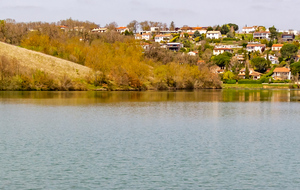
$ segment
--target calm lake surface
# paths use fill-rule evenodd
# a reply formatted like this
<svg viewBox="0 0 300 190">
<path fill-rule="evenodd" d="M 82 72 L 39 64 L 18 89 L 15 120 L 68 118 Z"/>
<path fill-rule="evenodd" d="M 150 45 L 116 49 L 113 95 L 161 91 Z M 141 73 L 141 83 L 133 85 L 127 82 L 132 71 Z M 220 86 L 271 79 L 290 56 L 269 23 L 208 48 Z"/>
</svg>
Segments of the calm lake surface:
<svg viewBox="0 0 300 190">
<path fill-rule="evenodd" d="M 292 90 L 203 90 L 187 92 L 0 92 L 0 189 L 104 189 L 252 189 L 300 189 L 300 91 Z"/>
</svg>

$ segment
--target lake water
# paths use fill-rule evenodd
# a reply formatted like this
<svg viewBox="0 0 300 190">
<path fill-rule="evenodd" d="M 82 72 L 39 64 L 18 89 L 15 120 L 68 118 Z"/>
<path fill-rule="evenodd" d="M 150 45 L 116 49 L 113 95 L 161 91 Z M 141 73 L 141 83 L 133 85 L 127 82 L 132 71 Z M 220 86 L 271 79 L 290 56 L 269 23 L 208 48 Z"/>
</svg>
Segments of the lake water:
<svg viewBox="0 0 300 190">
<path fill-rule="evenodd" d="M 186 92 L 0 92 L 0 189 L 92 189 L 201 189 L 300 189 L 300 101 L 300 91 L 292 90 L 202 90 Z"/>
</svg>

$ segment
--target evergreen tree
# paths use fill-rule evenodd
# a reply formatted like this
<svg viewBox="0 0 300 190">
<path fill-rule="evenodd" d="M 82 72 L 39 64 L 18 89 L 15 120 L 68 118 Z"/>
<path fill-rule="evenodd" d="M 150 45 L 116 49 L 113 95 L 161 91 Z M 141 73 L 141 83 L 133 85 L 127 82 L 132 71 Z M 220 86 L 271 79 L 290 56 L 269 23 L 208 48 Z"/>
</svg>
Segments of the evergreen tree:
<svg viewBox="0 0 300 190">
<path fill-rule="evenodd" d="M 245 73 L 245 79 L 249 79 L 250 77 L 250 72 L 248 66 L 246 64 Z"/>
</svg>

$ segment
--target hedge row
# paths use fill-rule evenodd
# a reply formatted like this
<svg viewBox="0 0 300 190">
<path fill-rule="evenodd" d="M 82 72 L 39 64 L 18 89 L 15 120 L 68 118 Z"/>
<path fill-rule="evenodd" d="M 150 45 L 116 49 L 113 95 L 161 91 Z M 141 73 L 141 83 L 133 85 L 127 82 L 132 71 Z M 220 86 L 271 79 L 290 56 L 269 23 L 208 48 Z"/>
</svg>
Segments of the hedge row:
<svg viewBox="0 0 300 190">
<path fill-rule="evenodd" d="M 238 81 L 238 84 L 262 84 L 262 81 L 258 80 L 244 79 L 242 79 Z"/>
<path fill-rule="evenodd" d="M 224 83 L 227 84 L 236 84 L 236 80 L 225 80 Z"/>
</svg>

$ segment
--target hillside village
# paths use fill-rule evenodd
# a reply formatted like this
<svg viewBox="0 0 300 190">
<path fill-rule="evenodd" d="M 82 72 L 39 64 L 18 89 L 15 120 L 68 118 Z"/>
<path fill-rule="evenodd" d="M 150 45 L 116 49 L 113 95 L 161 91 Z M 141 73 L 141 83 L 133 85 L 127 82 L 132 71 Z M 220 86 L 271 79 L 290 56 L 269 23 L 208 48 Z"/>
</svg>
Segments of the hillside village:
<svg viewBox="0 0 300 190">
<path fill-rule="evenodd" d="M 272 80 L 289 80 L 293 79 L 290 68 L 292 63 L 300 61 L 300 56 L 298 51 L 299 47 L 299 32 L 295 30 L 278 30 L 274 27 L 266 28 L 262 26 L 243 27 L 241 31 L 236 24 L 228 24 L 227 25 L 212 27 L 192 27 L 186 26 L 179 28 L 167 29 L 163 30 L 161 27 L 149 27 L 149 30 L 143 30 L 134 34 L 136 40 L 141 40 L 145 51 L 149 50 L 154 43 L 158 43 L 161 48 L 173 51 L 185 53 L 191 56 L 199 57 L 198 64 L 209 63 L 213 64 L 211 68 L 212 71 L 219 74 L 226 79 L 249 79 L 258 80 L 266 73 L 272 73 Z M 122 35 L 133 31 L 128 27 L 117 27 L 116 31 Z M 287 46 L 289 50 L 291 46 L 295 46 L 292 52 L 285 52 L 282 54 L 281 49 Z M 96 28 L 90 32 L 106 32 L 108 28 Z"/>
<path fill-rule="evenodd" d="M 173 21 L 169 26 L 159 22 L 146 21 L 142 22 L 132 21 L 126 26 L 120 27 L 114 22 L 102 27 L 90 21 L 83 22 L 70 19 L 60 21 L 56 23 L 44 23 L 38 22 L 18 23 L 11 19 L 0 20 L 0 41 L 60 58 L 89 67 L 94 73 L 87 79 L 81 79 L 85 84 L 95 86 L 92 88 L 113 88 L 158 89 L 214 88 L 222 88 L 222 83 L 233 84 L 291 83 L 298 81 L 300 71 L 299 32 L 295 30 L 279 30 L 273 26 L 268 28 L 261 26 L 246 26 L 242 28 L 235 24 L 231 23 L 215 26 L 193 27 L 188 26 L 176 27 Z M 25 80 L 31 78 L 31 74 L 27 72 Z M 13 76 L 20 74 L 11 70 Z M 8 77 L 8 85 L 12 79 Z"/>
</svg>

